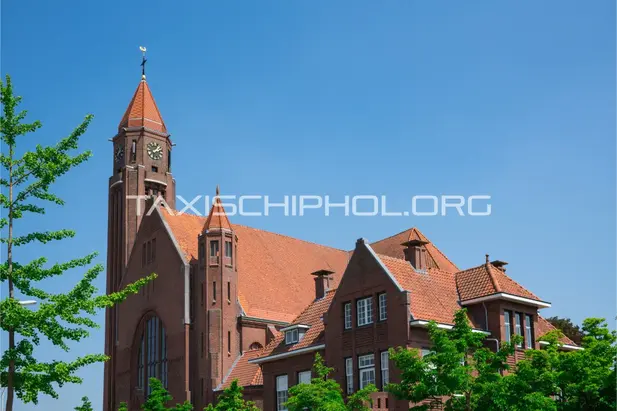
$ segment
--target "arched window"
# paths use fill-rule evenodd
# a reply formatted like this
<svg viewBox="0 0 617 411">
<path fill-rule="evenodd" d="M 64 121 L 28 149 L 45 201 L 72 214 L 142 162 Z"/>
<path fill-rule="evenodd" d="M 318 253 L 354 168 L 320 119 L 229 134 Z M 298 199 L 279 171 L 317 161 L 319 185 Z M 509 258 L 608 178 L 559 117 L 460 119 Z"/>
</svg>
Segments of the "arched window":
<svg viewBox="0 0 617 411">
<path fill-rule="evenodd" d="M 249 346 L 249 350 L 254 350 L 263 348 L 262 344 L 258 342 L 254 342 Z"/>
<path fill-rule="evenodd" d="M 165 388 L 167 388 L 168 376 L 168 369 L 166 348 L 167 348 L 165 328 L 161 320 L 157 317 L 153 316 L 148 319 L 145 324 L 139 342 L 139 348 L 137 360 L 137 387 L 143 390 L 149 396 L 151 389 L 148 383 L 150 378 L 156 378 L 160 380 Z"/>
</svg>

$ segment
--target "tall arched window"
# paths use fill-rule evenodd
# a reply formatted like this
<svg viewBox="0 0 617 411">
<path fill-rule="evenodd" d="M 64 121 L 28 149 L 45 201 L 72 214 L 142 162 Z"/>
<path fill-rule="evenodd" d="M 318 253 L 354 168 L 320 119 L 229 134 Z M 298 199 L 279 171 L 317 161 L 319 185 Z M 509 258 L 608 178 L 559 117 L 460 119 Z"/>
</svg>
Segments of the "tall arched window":
<svg viewBox="0 0 617 411">
<path fill-rule="evenodd" d="M 137 387 L 143 390 L 148 396 L 152 390 L 148 383 L 150 378 L 154 377 L 160 380 L 165 388 L 167 388 L 168 376 L 166 333 L 162 322 L 158 317 L 154 316 L 149 318 L 146 322 L 139 341 L 139 348 L 137 360 Z"/>
</svg>

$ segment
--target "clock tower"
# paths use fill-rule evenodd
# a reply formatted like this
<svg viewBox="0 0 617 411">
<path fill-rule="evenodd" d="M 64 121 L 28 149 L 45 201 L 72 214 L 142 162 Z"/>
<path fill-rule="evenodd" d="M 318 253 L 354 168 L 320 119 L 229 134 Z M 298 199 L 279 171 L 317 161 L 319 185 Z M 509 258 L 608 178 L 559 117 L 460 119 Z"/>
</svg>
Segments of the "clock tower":
<svg viewBox="0 0 617 411">
<path fill-rule="evenodd" d="M 148 212 L 151 202 L 145 201 L 150 197 L 162 196 L 172 209 L 175 208 L 175 181 L 171 172 L 171 157 L 173 144 L 153 97 L 144 73 L 142 78 L 120 122 L 117 133 L 111 140 L 113 144 L 112 174 L 109 180 L 108 205 L 107 287 L 107 293 L 117 291 L 133 248 L 134 243 L 143 215 Z M 106 324 L 105 353 L 112 358 L 105 364 L 104 411 L 116 410 L 118 406 L 115 399 L 114 364 L 117 335 L 117 312 L 115 307 L 106 310 Z"/>
</svg>

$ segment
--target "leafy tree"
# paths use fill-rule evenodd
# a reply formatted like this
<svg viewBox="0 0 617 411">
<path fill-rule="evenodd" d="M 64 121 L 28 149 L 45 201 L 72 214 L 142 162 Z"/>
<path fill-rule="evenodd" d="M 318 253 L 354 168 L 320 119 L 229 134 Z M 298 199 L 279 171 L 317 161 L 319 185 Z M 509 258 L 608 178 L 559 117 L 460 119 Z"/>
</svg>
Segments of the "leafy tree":
<svg viewBox="0 0 617 411">
<path fill-rule="evenodd" d="M 75 411 L 93 411 L 92 405 L 88 397 L 85 396 L 81 398 L 82 403 L 81 405 L 74 408 Z"/>
<path fill-rule="evenodd" d="M 121 403 L 118 409 L 118 411 L 128 411 L 128 406 L 125 402 Z"/>
<path fill-rule="evenodd" d="M 555 316 L 551 317 L 545 319 L 558 329 L 562 331 L 565 336 L 569 337 L 572 341 L 578 345 L 580 345 L 582 341 L 583 335 L 583 331 L 580 326 L 575 324 L 568 318 L 562 318 Z"/>
<path fill-rule="evenodd" d="M 258 411 L 258 409 L 253 402 L 244 400 L 243 395 L 243 387 L 240 387 L 237 380 L 233 380 L 230 386 L 223 391 L 219 396 L 215 406 L 211 404 L 204 409 L 206 411 Z"/>
<path fill-rule="evenodd" d="M 121 291 L 110 295 L 94 296 L 97 290 L 91 283 L 104 268 L 98 264 L 87 270 L 83 278 L 68 293 L 52 294 L 36 286 L 37 282 L 59 276 L 69 269 L 89 266 L 96 256 L 96 253 L 66 262 L 47 266 L 47 258 L 41 257 L 23 264 L 14 259 L 15 247 L 60 240 L 73 237 L 76 233 L 65 229 L 16 235 L 17 223 L 29 213 L 45 214 L 44 201 L 63 206 L 64 201 L 50 191 L 50 187 L 58 178 L 85 161 L 92 155 L 89 151 L 72 154 L 78 147 L 79 138 L 86 130 L 92 118 L 89 114 L 82 123 L 67 136 L 54 145 L 48 146 L 37 145 L 33 150 L 20 150 L 24 154 L 17 156 L 18 142 L 41 127 L 41 122 L 25 123 L 26 111 L 16 112 L 21 98 L 14 95 L 11 79 L 8 75 L 5 82 L 0 82 L 0 101 L 4 109 L 0 120 L 0 138 L 5 147 L 0 157 L 0 164 L 4 169 L 0 181 L 3 191 L 0 195 L 0 204 L 5 211 L 0 219 L 1 242 L 7 246 L 6 261 L 0 264 L 0 281 L 8 283 L 9 296 L 0 302 L 0 326 L 8 335 L 8 348 L 2 353 L 0 383 L 7 388 L 6 411 L 12 411 L 15 393 L 22 401 L 37 403 L 40 392 L 58 398 L 54 384 L 79 383 L 83 380 L 74 374 L 81 367 L 106 360 L 106 356 L 99 354 L 87 355 L 68 362 L 56 361 L 46 362 L 38 361 L 33 352 L 43 336 L 56 346 L 68 351 L 68 341 L 79 341 L 89 336 L 88 329 L 99 327 L 89 316 L 94 315 L 97 309 L 109 307 L 124 300 L 127 296 L 138 292 L 139 288 L 155 277 L 154 275 L 131 284 Z M 40 303 L 37 310 L 30 310 L 20 304 L 16 297 L 16 289 L 23 295 L 37 299 Z"/>
<path fill-rule="evenodd" d="M 154 378 L 149 378 L 149 386 L 151 387 L 151 391 L 147 398 L 146 402 L 142 406 L 142 410 L 147 411 L 192 411 L 193 408 L 189 401 L 179 404 L 172 408 L 167 408 L 165 404 L 173 399 L 172 397 L 164 387 L 160 380 Z"/>
<path fill-rule="evenodd" d="M 496 353 L 485 347 L 483 342 L 485 338 L 484 334 L 474 332 L 467 318 L 466 309 L 456 312 L 453 329 L 449 330 L 440 329 L 435 322 L 429 323 L 428 330 L 433 347 L 431 353 L 421 357 L 418 350 L 401 348 L 390 350 L 390 357 L 401 372 L 401 383 L 390 383 L 386 389 L 399 399 L 403 399 L 415 404 L 411 409 L 416 410 L 429 410 L 435 408 L 450 410 L 469 410 L 480 409 L 477 404 L 493 390 L 493 385 L 501 379 L 501 372 L 508 369 L 507 358 L 513 353 L 516 340 L 511 344 L 503 344 L 500 350 Z"/>
<path fill-rule="evenodd" d="M 333 369 L 325 366 L 322 357 L 316 353 L 313 369 L 316 377 L 312 379 L 310 384 L 299 384 L 294 386 L 289 389 L 289 398 L 286 405 L 289 411 L 300 411 L 308 409 L 316 411 L 358 411 L 371 410 L 366 405 L 371 403 L 370 393 L 377 391 L 374 385 L 370 385 L 358 391 L 348 398 L 347 405 L 344 400 L 341 387 L 335 380 L 328 378 Z"/>
<path fill-rule="evenodd" d="M 559 395 L 558 408 L 562 410 L 617 410 L 617 403 L 615 386 L 616 376 L 617 348 L 617 332 L 609 330 L 605 319 L 590 318 L 585 320 L 582 327 L 583 335 L 581 343 L 584 350 L 560 353 L 555 367 L 558 373 L 557 382 Z M 551 346 L 557 345 L 553 339 Z"/>
</svg>

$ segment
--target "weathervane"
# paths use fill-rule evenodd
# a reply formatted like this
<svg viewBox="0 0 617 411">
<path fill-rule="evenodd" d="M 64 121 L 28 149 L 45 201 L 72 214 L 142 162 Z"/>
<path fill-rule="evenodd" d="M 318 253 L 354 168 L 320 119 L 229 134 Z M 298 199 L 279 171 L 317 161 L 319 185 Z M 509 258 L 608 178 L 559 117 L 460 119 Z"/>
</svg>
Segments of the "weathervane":
<svg viewBox="0 0 617 411">
<path fill-rule="evenodd" d="M 142 70 L 142 79 L 146 80 L 145 79 L 146 77 L 145 74 L 145 67 L 147 60 L 145 55 L 146 53 L 146 47 L 142 46 L 140 46 L 139 49 L 141 50 L 142 54 L 142 64 L 141 62 Z"/>
</svg>

